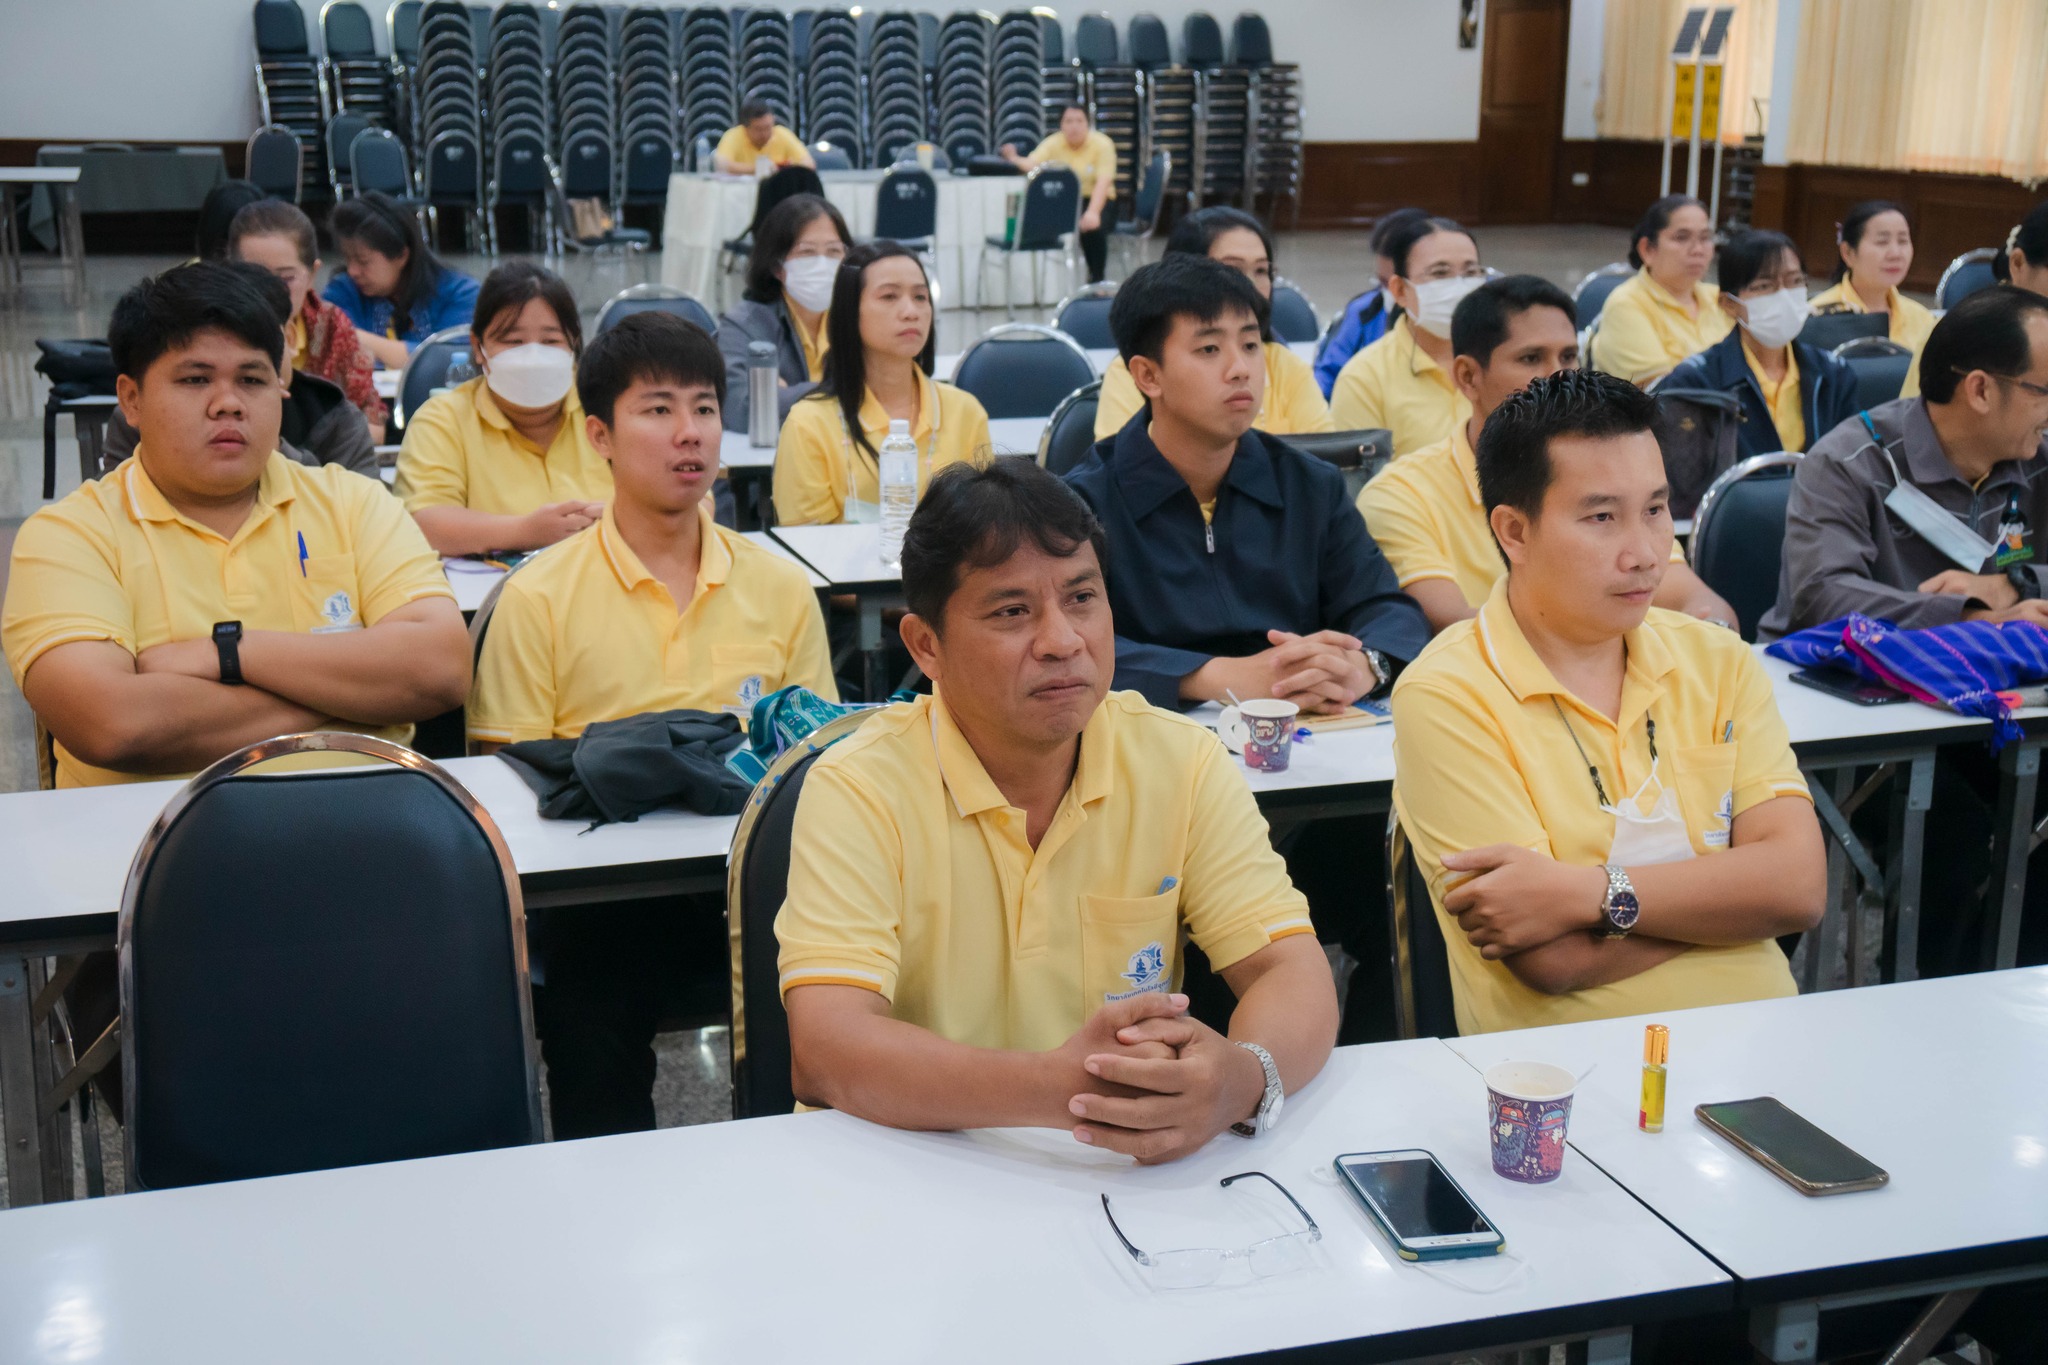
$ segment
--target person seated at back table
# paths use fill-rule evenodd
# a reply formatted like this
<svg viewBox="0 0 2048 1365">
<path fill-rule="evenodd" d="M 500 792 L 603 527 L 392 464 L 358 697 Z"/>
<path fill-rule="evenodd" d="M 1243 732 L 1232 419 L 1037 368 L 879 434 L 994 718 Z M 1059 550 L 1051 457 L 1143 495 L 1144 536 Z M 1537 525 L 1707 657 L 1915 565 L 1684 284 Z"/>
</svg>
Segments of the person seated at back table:
<svg viewBox="0 0 2048 1365">
<path fill-rule="evenodd" d="M 780 433 L 773 473 L 773 498 L 778 521 L 785 525 L 880 521 L 879 451 L 893 419 L 907 421 L 919 452 L 919 486 L 950 463 L 988 459 L 990 438 L 987 412 L 973 394 L 930 377 L 934 359 L 935 313 L 923 265 L 913 251 L 889 240 L 859 245 L 848 252 L 836 277 L 827 328 L 829 343 L 822 383 L 806 398 L 792 405 Z"/>
<path fill-rule="evenodd" d="M 1374 284 L 1348 302 L 1322 343 L 1313 368 L 1320 389 L 1327 399 L 1343 366 L 1362 348 L 1379 339 L 1392 324 L 1395 307 L 1389 288 L 1395 270 L 1386 248 L 1394 231 L 1411 222 L 1432 216 L 1420 208 L 1401 208 L 1382 216 L 1375 223 L 1367 241 L 1374 258 Z"/>
<path fill-rule="evenodd" d="M 803 571 L 714 522 L 710 494 L 717 469 L 724 362 L 711 338 L 683 318 L 642 312 L 593 339 L 578 368 L 578 384 L 591 443 L 613 466 L 615 494 L 598 523 L 568 538 L 506 579 L 484 640 L 467 720 L 470 739 L 487 752 L 509 742 L 579 736 L 593 723 L 657 711 L 749 709 L 760 696 L 796 684 L 837 700 L 820 607 Z M 677 1001 L 712 999 L 728 979 L 721 897 L 578 907 L 547 917 L 547 986 L 538 996 L 555 1137 L 582 1137 L 654 1127 L 652 1038 L 662 1017 L 695 1012 Z"/>
<path fill-rule="evenodd" d="M 1717 306 L 1718 289 L 1702 282 L 1715 254 L 1714 227 L 1704 204 L 1688 195 L 1671 195 L 1652 203 L 1632 232 L 1629 262 L 1638 272 L 1613 290 L 1602 307 L 1592 348 L 1592 364 L 1644 387 L 1652 384 L 1681 362 L 1720 341 L 1733 327 L 1732 315 Z"/>
<path fill-rule="evenodd" d="M 1846 312 L 1875 314 L 1886 318 L 1887 337 L 1912 351 L 1914 359 L 1899 396 L 1918 396 L 1918 358 L 1936 318 L 1927 307 L 1903 295 L 1898 288 L 1910 271 L 1914 257 L 1911 227 L 1903 206 L 1887 200 L 1870 200 L 1853 204 L 1836 226 L 1837 261 L 1831 286 L 1809 299 L 1815 316 Z"/>
<path fill-rule="evenodd" d="M 1159 705 L 1274 697 L 1295 701 L 1306 711 L 1339 711 L 1390 682 L 1394 664 L 1413 658 L 1427 641 L 1427 627 L 1346 500 L 1339 470 L 1252 429 L 1265 385 L 1266 302 L 1242 273 L 1205 257 L 1179 253 L 1139 269 L 1119 290 L 1110 313 L 1120 352 L 1148 405 L 1066 476 L 1101 518 L 1109 549 L 1109 591 L 1118 624 L 1117 681 Z"/>
<path fill-rule="evenodd" d="M 769 342 L 776 350 L 778 421 L 821 380 L 828 346 L 827 316 L 839 266 L 854 244 L 838 208 L 818 196 L 799 193 L 772 208 L 756 230 L 742 300 L 719 317 L 716 342 L 726 361 L 725 429 L 745 433 L 750 424 L 751 342 Z"/>
<path fill-rule="evenodd" d="M 1270 306 L 1274 274 L 1270 233 L 1254 215 L 1226 206 L 1214 206 L 1193 212 L 1175 226 L 1163 254 L 1213 258 L 1245 275 Z M 1256 429 L 1274 435 L 1328 432 L 1337 430 L 1308 363 L 1272 335 L 1269 317 L 1264 338 L 1265 398 L 1252 421 Z M 1121 355 L 1107 366 L 1099 393 L 1094 432 L 1097 440 L 1113 437 L 1146 403 Z"/>
<path fill-rule="evenodd" d="M 304 466 L 337 465 L 380 481 L 379 460 L 368 423 L 339 386 L 295 369 L 287 330 L 287 343 L 280 367 L 281 406 L 278 452 Z M 285 285 L 267 270 L 250 263 L 231 261 L 221 264 L 244 278 L 264 299 L 284 328 L 290 316 L 290 297 Z M 118 407 L 111 412 L 103 439 L 104 455 L 118 461 L 133 453 L 140 436 Z"/>
<path fill-rule="evenodd" d="M 1718 343 L 1680 363 L 1658 386 L 1658 390 L 1707 389 L 1733 394 L 1741 402 L 1743 419 L 1737 426 L 1737 454 L 1741 459 L 1777 451 L 1802 451 L 1858 411 L 1856 373 L 1847 363 L 1796 339 L 1810 314 L 1805 297 L 1806 273 L 1796 245 L 1786 235 L 1769 230 L 1736 233 L 1722 247 L 1717 260 L 1718 304 L 1739 325 Z"/>
<path fill-rule="evenodd" d="M 713 153 L 714 170 L 721 175 L 756 175 L 758 162 L 765 159 L 778 168 L 796 165 L 816 169 L 815 161 L 801 140 L 787 128 L 780 125 L 772 109 L 763 101 L 756 99 L 743 102 L 738 114 L 739 122 L 722 135 Z"/>
<path fill-rule="evenodd" d="M 373 363 L 348 316 L 313 289 L 320 265 L 315 225 L 296 205 L 268 198 L 237 212 L 228 231 L 230 258 L 257 264 L 274 274 L 288 289 L 291 309 L 287 332 L 287 362 L 295 373 L 311 373 L 342 388 L 350 401 L 361 410 L 374 437 L 381 444 L 390 411 L 375 388 Z"/>
<path fill-rule="evenodd" d="M 1510 567 L 1474 620 L 1450 626 L 1404 674 L 1394 689 L 1395 802 L 1447 942 L 1459 1032 L 1474 1033 L 1790 995 L 1796 989 L 1777 937 L 1814 928 L 1825 906 L 1826 866 L 1818 824 L 1765 669 L 1736 633 L 1651 606 L 1673 536 L 1654 400 L 1616 376 L 1568 371 L 1537 379 L 1502 402 L 1482 429 L 1475 455 L 1488 520 Z"/>
<path fill-rule="evenodd" d="M 430 249 L 413 214 L 379 191 L 366 191 L 337 204 L 330 219 L 332 235 L 344 259 L 344 270 L 332 276 L 323 292 L 325 299 L 342 310 L 356 327 L 360 346 L 386 368 L 403 369 L 416 346 L 439 331 L 470 323 L 480 287 L 475 279 L 441 262 Z"/>
<path fill-rule="evenodd" d="M 2048 297 L 2048 200 L 2036 205 L 2007 233 L 2002 247 L 1991 262 L 1994 277 L 2001 282 Z"/>
<path fill-rule="evenodd" d="M 1208 730 L 1110 688 L 1116 627 L 1101 575 L 1102 528 L 1068 487 L 1027 461 L 943 471 L 912 518 L 903 550 L 904 642 L 934 685 L 933 694 L 879 712 L 814 763 L 794 819 L 787 896 L 775 923 L 796 1098 L 899 1128 L 937 1130 L 1000 1126 L 1069 1127 L 1077 1141 L 1156 1163 L 1189 1154 L 1232 1125 L 1280 1122 L 1279 1101 L 1322 1069 L 1337 1027 L 1333 978 L 1248 788 Z M 1226 1037 L 1187 1016 L 1178 988 L 1184 940 L 1206 950 L 1237 997 Z"/>
<path fill-rule="evenodd" d="M 1046 135 L 1028 155 L 1021 155 L 1014 144 L 1002 143 L 998 154 L 1027 174 L 1050 162 L 1058 162 L 1075 172 L 1084 199 L 1076 234 L 1084 256 L 1089 283 L 1099 283 L 1105 278 L 1109 233 L 1116 221 L 1116 186 L 1118 155 L 1114 141 L 1106 134 L 1092 128 L 1087 108 L 1079 102 L 1068 102 L 1061 111 L 1057 130 Z"/>
<path fill-rule="evenodd" d="M 1446 437 L 1468 414 L 1464 402 L 1448 374 L 1451 358 L 1450 326 L 1457 304 L 1485 279 L 1475 239 L 1462 226 L 1448 219 L 1420 217 L 1404 221 L 1389 231 L 1384 241 L 1393 272 L 1388 288 L 1402 312 L 1379 339 L 1361 349 L 1339 372 L 1332 388 L 1331 413 L 1338 430 L 1388 429 L 1396 458 Z"/>
<path fill-rule="evenodd" d="M 438 552 L 450 556 L 539 549 L 596 522 L 613 490 L 610 468 L 590 441 L 574 384 L 575 365 L 584 343 L 576 299 L 561 278 L 529 261 L 510 261 L 492 270 L 478 295 L 470 341 L 480 375 L 433 397 L 408 417 L 393 488 Z"/>
<path fill-rule="evenodd" d="M 1528 274 L 1490 280 L 1460 303 L 1452 321 L 1452 377 L 1473 413 L 1444 440 L 1390 462 L 1360 493 L 1356 505 L 1401 585 L 1421 607 L 1434 633 L 1476 614 L 1506 570 L 1480 498 L 1473 445 L 1488 416 L 1509 396 L 1536 378 L 1580 366 L 1572 300 L 1550 282 Z M 1674 537 L 1670 562 L 1653 604 L 1726 625 L 1734 621 L 1735 611 L 1690 570 Z"/>
</svg>

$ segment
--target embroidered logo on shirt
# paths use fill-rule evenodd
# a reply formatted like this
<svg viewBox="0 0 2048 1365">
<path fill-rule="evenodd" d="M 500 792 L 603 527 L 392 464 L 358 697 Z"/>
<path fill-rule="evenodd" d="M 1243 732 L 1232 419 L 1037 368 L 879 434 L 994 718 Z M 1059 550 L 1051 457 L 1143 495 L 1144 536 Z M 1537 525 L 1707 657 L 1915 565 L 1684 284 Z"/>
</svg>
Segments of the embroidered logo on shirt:
<svg viewBox="0 0 2048 1365">
<path fill-rule="evenodd" d="M 1105 994 L 1105 1002 L 1111 1002 L 1131 998 L 1137 995 L 1166 990 L 1166 962 L 1162 943 L 1154 941 L 1130 956 L 1122 978 L 1132 983 L 1132 990 Z"/>
<path fill-rule="evenodd" d="M 2027 518 L 2020 505 L 2020 494 L 2015 490 L 2009 494 L 2005 510 L 1998 528 L 1995 564 L 2000 569 L 2033 560 L 2033 548 L 2027 543 L 2032 531 Z"/>
<path fill-rule="evenodd" d="M 340 627 L 349 624 L 355 614 L 350 595 L 345 591 L 338 591 L 327 598 L 321 608 L 321 615 L 331 627 Z"/>
<path fill-rule="evenodd" d="M 742 681 L 738 689 L 738 705 L 750 713 L 752 708 L 760 699 L 764 692 L 764 681 L 760 675 L 750 675 Z"/>
<path fill-rule="evenodd" d="M 1719 824 L 1719 828 L 1709 828 L 1702 833 L 1702 841 L 1708 848 L 1724 848 L 1729 846 L 1733 814 L 1733 796 L 1731 791 L 1724 792 L 1714 817 Z"/>
</svg>

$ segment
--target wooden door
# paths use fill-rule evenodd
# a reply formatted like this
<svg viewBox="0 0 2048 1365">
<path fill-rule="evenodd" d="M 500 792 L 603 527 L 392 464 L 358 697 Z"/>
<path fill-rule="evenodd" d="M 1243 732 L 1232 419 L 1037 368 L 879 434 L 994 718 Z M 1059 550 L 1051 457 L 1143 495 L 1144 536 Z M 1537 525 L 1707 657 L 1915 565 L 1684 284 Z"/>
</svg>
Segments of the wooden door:
<svg viewBox="0 0 2048 1365">
<path fill-rule="evenodd" d="M 1570 0 L 1486 0 L 1479 143 L 1482 218 L 1487 223 L 1535 223 L 1552 221 L 1557 150 L 1561 136 L 1567 60 Z"/>
</svg>

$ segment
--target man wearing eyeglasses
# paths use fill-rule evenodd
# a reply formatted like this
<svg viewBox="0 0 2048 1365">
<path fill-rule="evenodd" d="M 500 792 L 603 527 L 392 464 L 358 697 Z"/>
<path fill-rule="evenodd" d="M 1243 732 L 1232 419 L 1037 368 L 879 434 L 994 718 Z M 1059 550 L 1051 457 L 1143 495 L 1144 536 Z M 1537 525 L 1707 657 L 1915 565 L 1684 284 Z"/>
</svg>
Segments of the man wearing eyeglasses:
<svg viewBox="0 0 2048 1365">
<path fill-rule="evenodd" d="M 1026 461 L 937 474 L 912 518 L 903 548 L 904 640 L 935 692 L 880 712 L 815 762 L 794 820 L 787 897 L 775 923 L 796 1098 L 896 1127 L 925 1130 L 1004 1126 L 1066 1127 L 1078 1142 L 1157 1162 L 1192 1153 L 1227 1128 L 1255 1134 L 1278 1121 L 1283 1097 L 1320 1071 L 1337 1032 L 1337 1006 L 1329 964 L 1241 773 L 1211 732 L 1130 692 L 1110 693 L 1116 638 L 1101 569 L 1102 530 L 1087 505 L 1058 479 Z M 1185 942 L 1199 944 L 1236 997 L 1226 1037 L 1192 1018 L 1178 990 Z"/>
</svg>

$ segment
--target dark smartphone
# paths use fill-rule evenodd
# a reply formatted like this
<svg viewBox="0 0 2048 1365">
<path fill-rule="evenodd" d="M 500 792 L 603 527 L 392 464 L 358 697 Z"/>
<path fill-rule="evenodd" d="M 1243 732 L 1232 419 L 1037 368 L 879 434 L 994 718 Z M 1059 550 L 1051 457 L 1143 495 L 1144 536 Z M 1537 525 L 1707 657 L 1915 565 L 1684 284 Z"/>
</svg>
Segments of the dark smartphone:
<svg viewBox="0 0 2048 1365">
<path fill-rule="evenodd" d="M 1821 668 L 1795 670 L 1790 676 L 1792 681 L 1862 706 L 1883 705 L 1910 700 L 1907 694 L 1885 684 L 1869 682 L 1845 670 Z"/>
<path fill-rule="evenodd" d="M 1343 1182 L 1406 1261 L 1421 1261 L 1497 1254 L 1505 1248 L 1504 1238 L 1429 1151 L 1422 1149 L 1400 1149 L 1391 1151 L 1343 1154 L 1336 1158 L 1335 1167 Z"/>
<path fill-rule="evenodd" d="M 1696 1117 L 1791 1186 L 1812 1197 L 1875 1188 L 1888 1182 L 1888 1173 L 1771 1097 L 1759 1098 L 1695 1106 Z"/>
</svg>

